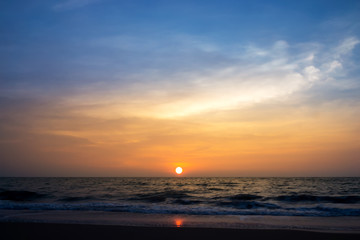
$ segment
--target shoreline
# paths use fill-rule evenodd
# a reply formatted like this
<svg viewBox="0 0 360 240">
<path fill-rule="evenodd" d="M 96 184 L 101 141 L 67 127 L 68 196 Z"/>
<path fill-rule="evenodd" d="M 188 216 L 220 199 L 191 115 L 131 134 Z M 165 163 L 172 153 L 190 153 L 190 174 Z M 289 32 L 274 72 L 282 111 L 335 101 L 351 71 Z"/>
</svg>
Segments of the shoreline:
<svg viewBox="0 0 360 240">
<path fill-rule="evenodd" d="M 255 216 L 243 215 L 192 215 L 170 214 L 150 214 L 121 212 L 88 211 L 30 210 L 0 210 L 0 223 L 20 223 L 59 224 L 84 225 L 95 226 L 99 225 L 106 226 L 137 227 L 176 228 L 195 228 L 218 229 L 253 230 L 278 230 L 307 231 L 329 233 L 343 233 L 360 234 L 360 217 L 313 217 L 291 216 L 269 216 L 259 215 Z"/>
<path fill-rule="evenodd" d="M 360 234 L 342 233 L 331 233 L 310 231 L 298 230 L 274 229 L 234 229 L 212 228 L 171 227 L 151 227 L 129 226 L 100 225 L 82 224 L 39 223 L 10 222 L 0 222 L 0 232 L 3 239 L 21 240 L 24 239 L 31 240 L 54 239 L 52 240 L 75 239 L 85 239 L 89 240 L 96 239 L 104 239 L 108 240 L 115 239 L 169 239 L 178 240 L 205 239 L 209 240 L 216 239 L 252 239 L 257 240 L 264 239 L 268 240 L 275 239 L 281 240 L 284 239 L 301 240 L 305 239 L 330 240 L 352 240 L 359 239 Z"/>
</svg>

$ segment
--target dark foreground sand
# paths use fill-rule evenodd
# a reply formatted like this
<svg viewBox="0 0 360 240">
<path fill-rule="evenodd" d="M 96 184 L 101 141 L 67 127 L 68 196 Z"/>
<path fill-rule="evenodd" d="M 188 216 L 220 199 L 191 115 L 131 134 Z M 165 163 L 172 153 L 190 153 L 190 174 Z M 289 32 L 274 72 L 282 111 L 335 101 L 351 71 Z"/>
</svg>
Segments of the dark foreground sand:
<svg viewBox="0 0 360 240">
<path fill-rule="evenodd" d="M 193 228 L 159 227 L 133 227 L 125 226 L 103 225 L 67 224 L 39 223 L 10 223 L 0 223 L 0 239 L 8 240 L 15 239 L 33 239 L 40 240 L 44 239 L 51 240 L 66 240 L 73 239 L 82 240 L 101 239 L 105 240 L 110 239 L 150 239 L 189 240 L 194 239 L 199 240 L 203 239 L 208 240 L 214 239 L 218 240 L 231 239 L 250 239 L 254 240 L 258 239 L 271 240 L 269 239 L 286 240 L 308 240 L 312 239 L 321 240 L 346 239 L 360 239 L 360 234 L 311 232 L 309 231 L 287 230 L 263 230 L 229 229 Z"/>
</svg>

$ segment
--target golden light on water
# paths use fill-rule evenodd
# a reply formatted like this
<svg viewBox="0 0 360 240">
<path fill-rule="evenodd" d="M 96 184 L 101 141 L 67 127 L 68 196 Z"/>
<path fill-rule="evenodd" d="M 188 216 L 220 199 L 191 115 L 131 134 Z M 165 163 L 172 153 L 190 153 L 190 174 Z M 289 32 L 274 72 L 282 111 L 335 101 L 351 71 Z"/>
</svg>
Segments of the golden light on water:
<svg viewBox="0 0 360 240">
<path fill-rule="evenodd" d="M 175 170 L 175 171 L 178 175 L 182 174 L 183 170 L 181 167 L 177 167 Z"/>
</svg>

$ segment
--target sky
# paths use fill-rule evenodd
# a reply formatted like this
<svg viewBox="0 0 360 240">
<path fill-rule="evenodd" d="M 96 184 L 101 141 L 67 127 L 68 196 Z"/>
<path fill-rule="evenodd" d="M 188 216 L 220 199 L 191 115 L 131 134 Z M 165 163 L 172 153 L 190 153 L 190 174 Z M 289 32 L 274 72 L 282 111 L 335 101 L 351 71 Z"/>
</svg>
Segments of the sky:
<svg viewBox="0 0 360 240">
<path fill-rule="evenodd" d="M 175 176 L 174 167 L 181 166 L 184 170 L 183 176 L 255 176 L 360 176 L 360 1 L 345 1 L 317 0 L 305 1 L 175 0 L 31 0 L 0 1 L 0 176 Z"/>
</svg>

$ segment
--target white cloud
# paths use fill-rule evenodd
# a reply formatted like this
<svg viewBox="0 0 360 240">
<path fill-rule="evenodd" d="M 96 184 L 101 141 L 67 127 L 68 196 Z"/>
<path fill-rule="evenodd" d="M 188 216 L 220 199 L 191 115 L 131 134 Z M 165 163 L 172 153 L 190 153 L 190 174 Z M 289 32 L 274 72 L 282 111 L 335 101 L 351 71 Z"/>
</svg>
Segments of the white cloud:
<svg viewBox="0 0 360 240">
<path fill-rule="evenodd" d="M 327 72 L 332 72 L 342 68 L 342 64 L 339 61 L 335 60 L 327 64 L 328 65 L 327 68 L 328 68 Z"/>
<path fill-rule="evenodd" d="M 317 68 L 313 66 L 307 66 L 306 68 L 305 66 L 304 73 L 305 76 L 309 82 L 313 82 L 319 80 L 320 78 L 320 70 Z"/>
<path fill-rule="evenodd" d="M 353 37 L 351 37 L 344 40 L 343 40 L 341 44 L 335 48 L 335 55 L 334 57 L 338 58 L 351 52 L 358 43 L 359 45 L 360 41 L 357 38 Z"/>
<path fill-rule="evenodd" d="M 323 52 L 319 51 L 319 44 L 298 47 L 281 40 L 276 42 L 268 48 L 262 48 L 252 45 L 236 57 L 231 53 L 222 51 L 220 47 L 211 48 L 218 55 L 223 54 L 223 58 L 229 59 L 225 64 L 219 63 L 220 66 L 200 68 L 196 66 L 185 71 L 169 72 L 160 68 L 145 70 L 139 69 L 138 73 L 128 77 L 132 80 L 125 84 L 121 81 L 121 87 L 111 83 L 111 88 L 98 92 L 98 96 L 85 94 L 86 102 L 103 100 L 107 104 L 112 105 L 112 109 L 105 109 L 112 114 L 146 116 L 169 118 L 182 117 L 205 112 L 243 108 L 267 101 L 285 101 L 293 94 L 310 89 L 315 85 L 329 84 L 329 79 L 335 82 L 338 72 L 345 71 L 344 66 L 346 62 L 345 55 L 351 52 L 359 40 L 349 37 L 331 51 L 323 45 Z M 196 46 L 200 49 L 199 44 L 194 44 L 189 40 L 189 50 Z M 83 102 L 84 98 L 79 94 L 79 101 Z M 122 36 L 123 45 L 127 43 Z M 180 50 L 178 58 L 183 57 Z"/>
</svg>

